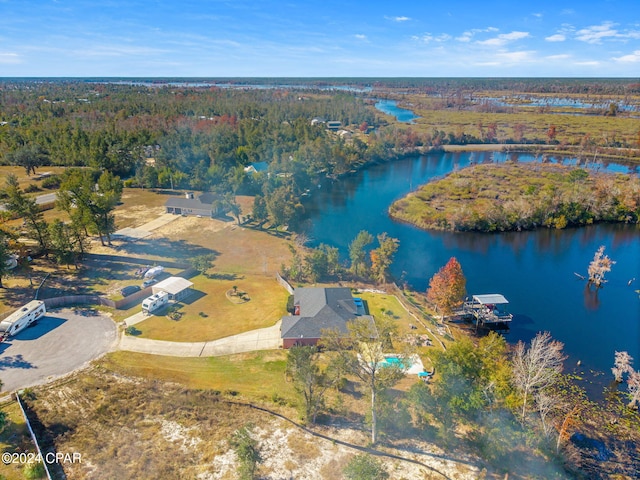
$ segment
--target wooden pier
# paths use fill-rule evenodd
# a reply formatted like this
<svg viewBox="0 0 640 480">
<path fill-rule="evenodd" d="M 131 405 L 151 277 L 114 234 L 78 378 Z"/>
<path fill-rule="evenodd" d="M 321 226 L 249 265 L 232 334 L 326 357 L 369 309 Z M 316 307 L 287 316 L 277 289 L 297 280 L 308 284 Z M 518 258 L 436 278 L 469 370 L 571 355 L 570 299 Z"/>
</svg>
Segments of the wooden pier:
<svg viewBox="0 0 640 480">
<path fill-rule="evenodd" d="M 498 329 L 506 329 L 514 316 L 506 311 L 506 306 L 509 302 L 502 294 L 486 294 L 484 295 L 473 295 L 472 298 L 464 302 L 460 313 L 465 317 L 476 323 L 476 329 L 480 324 L 484 327 Z"/>
</svg>

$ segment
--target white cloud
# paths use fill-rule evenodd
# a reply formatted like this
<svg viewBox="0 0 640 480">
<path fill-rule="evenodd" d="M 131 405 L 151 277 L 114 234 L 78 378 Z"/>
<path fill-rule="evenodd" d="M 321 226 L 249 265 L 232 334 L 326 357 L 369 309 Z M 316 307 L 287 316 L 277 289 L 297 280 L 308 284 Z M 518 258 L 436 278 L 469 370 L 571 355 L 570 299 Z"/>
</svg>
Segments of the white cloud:
<svg viewBox="0 0 640 480">
<path fill-rule="evenodd" d="M 21 63 L 21 60 L 19 55 L 15 53 L 0 53 L 0 64 L 14 64 Z"/>
<path fill-rule="evenodd" d="M 79 57 L 114 57 L 137 56 L 144 56 L 168 53 L 168 50 L 142 46 L 143 47 L 123 45 L 98 45 L 96 46 L 73 51 L 74 54 Z"/>
<path fill-rule="evenodd" d="M 533 61 L 533 54 L 536 52 L 530 51 L 516 51 L 512 52 L 501 52 L 495 55 L 501 60 L 501 63 L 520 63 Z"/>
<path fill-rule="evenodd" d="M 580 62 L 575 62 L 574 65 L 581 66 L 600 66 L 600 62 L 598 61 L 582 61 Z"/>
<path fill-rule="evenodd" d="M 543 17 L 543 14 L 541 13 L 534 13 L 532 14 L 534 17 L 541 18 Z"/>
<path fill-rule="evenodd" d="M 452 38 L 449 34 L 442 34 L 435 36 L 430 33 L 426 33 L 421 36 L 414 36 L 411 38 L 415 41 L 419 41 L 425 43 L 435 42 L 438 43 L 446 42 Z"/>
<path fill-rule="evenodd" d="M 562 42 L 566 40 L 566 36 L 563 34 L 555 34 L 545 38 L 546 41 L 551 42 Z"/>
<path fill-rule="evenodd" d="M 479 33 L 490 32 L 495 32 L 499 31 L 497 28 L 493 27 L 489 27 L 485 29 L 474 29 L 467 31 L 463 32 L 459 37 L 456 37 L 456 40 L 463 42 L 470 42 L 473 36 L 474 36 Z"/>
<path fill-rule="evenodd" d="M 481 45 L 494 46 L 503 46 L 510 42 L 529 37 L 531 35 L 527 32 L 514 31 L 506 34 L 501 34 L 496 37 L 486 40 L 475 42 Z"/>
<path fill-rule="evenodd" d="M 363 34 L 355 34 L 354 36 L 356 39 L 365 41 L 367 40 L 367 36 Z"/>
<path fill-rule="evenodd" d="M 630 39 L 640 39 L 640 30 L 625 30 L 621 31 L 616 28 L 617 24 L 612 22 L 604 22 L 600 25 L 594 25 L 576 31 L 576 39 L 591 44 L 601 44 L 603 40 L 609 40 L 626 41 Z"/>
<path fill-rule="evenodd" d="M 411 18 L 406 16 L 398 16 L 394 17 L 384 17 L 386 18 L 396 22 L 405 22 L 411 20 Z"/>
<path fill-rule="evenodd" d="M 640 50 L 637 50 L 633 52 L 633 53 L 619 57 L 614 57 L 613 59 L 618 62 L 629 63 L 640 63 Z"/>
<path fill-rule="evenodd" d="M 617 30 L 613 29 L 614 24 L 610 22 L 606 22 L 602 24 L 595 26 L 591 26 L 577 31 L 576 39 L 589 43 L 601 43 L 602 38 L 613 37 L 617 35 Z"/>
<path fill-rule="evenodd" d="M 553 60 L 551 61 L 560 60 L 565 60 L 571 58 L 571 55 L 565 54 L 558 54 L 556 55 L 551 55 L 544 57 L 547 60 Z"/>
</svg>

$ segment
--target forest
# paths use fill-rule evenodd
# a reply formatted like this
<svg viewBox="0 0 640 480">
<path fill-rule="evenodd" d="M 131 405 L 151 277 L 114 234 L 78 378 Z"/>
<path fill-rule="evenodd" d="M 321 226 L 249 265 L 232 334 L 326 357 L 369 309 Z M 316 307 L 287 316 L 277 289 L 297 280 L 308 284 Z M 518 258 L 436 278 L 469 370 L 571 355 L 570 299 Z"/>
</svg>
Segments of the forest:
<svg viewBox="0 0 640 480">
<path fill-rule="evenodd" d="M 325 178 L 335 178 L 368 164 L 451 145 L 513 143 L 577 148 L 577 154 L 607 153 L 606 149 L 623 156 L 634 155 L 640 138 L 629 112 L 618 111 L 617 102 L 636 102 L 638 85 L 627 79 L 224 79 L 213 81 L 166 79 L 142 80 L 94 79 L 5 79 L 0 84 L 0 164 L 23 166 L 29 174 L 44 165 L 88 167 L 122 177 L 126 187 L 187 189 L 213 192 L 221 195 L 240 194 L 256 195 L 259 206 L 265 203 L 274 225 L 285 224 L 294 228 L 304 211 L 301 199 Z M 573 128 L 570 115 L 562 115 L 562 120 L 545 106 L 539 115 L 532 115 L 526 98 L 517 97 L 524 106 L 496 107 L 486 96 L 495 92 L 567 95 L 580 95 L 605 102 L 607 110 L 582 120 L 602 134 L 585 127 Z M 397 123 L 374 108 L 375 99 L 390 95 L 412 103 L 423 118 L 415 125 Z M 268 167 L 253 175 L 246 175 L 244 168 L 255 163 Z M 612 131 L 604 131 L 615 114 L 619 115 Z M 340 122 L 339 128 L 328 128 L 329 122 Z M 55 188 L 55 178 L 48 183 Z"/>
</svg>

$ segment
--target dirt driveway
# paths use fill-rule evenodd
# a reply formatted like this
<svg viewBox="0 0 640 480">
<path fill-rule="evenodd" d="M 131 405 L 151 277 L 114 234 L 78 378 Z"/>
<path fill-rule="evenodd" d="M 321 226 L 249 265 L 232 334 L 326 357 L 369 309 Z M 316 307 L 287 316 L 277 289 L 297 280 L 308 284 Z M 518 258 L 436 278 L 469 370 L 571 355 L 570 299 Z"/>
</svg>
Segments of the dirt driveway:
<svg viewBox="0 0 640 480">
<path fill-rule="evenodd" d="M 7 392 L 50 381 L 55 378 L 71 372 L 114 347 L 117 337 L 117 328 L 113 321 L 90 310 L 59 309 L 50 312 L 35 325 L 24 330 L 0 345 L 0 379 L 4 383 L 3 391 Z"/>
</svg>

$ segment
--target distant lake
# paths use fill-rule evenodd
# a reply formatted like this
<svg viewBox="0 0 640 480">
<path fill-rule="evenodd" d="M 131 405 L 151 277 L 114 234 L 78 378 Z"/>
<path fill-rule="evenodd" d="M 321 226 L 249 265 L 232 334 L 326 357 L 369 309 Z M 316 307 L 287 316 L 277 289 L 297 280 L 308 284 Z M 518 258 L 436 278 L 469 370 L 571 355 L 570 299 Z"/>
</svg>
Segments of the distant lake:
<svg viewBox="0 0 640 480">
<path fill-rule="evenodd" d="M 348 245 L 361 229 L 376 235 L 384 231 L 401 241 L 392 270 L 394 276 L 418 291 L 425 291 L 431 276 L 454 255 L 460 261 L 467 279 L 468 294 L 502 293 L 510 301 L 509 310 L 516 316 L 506 337 L 509 342 L 528 341 L 539 331 L 548 331 L 565 345 L 565 351 L 570 357 L 566 364 L 571 369 L 581 360 L 580 371 L 589 376 L 589 370 L 604 372 L 599 378 L 600 383 L 608 383 L 615 350 L 627 350 L 636 360 L 636 368 L 640 367 L 640 298 L 634 290 L 640 289 L 640 229 L 634 225 L 600 225 L 562 230 L 541 229 L 536 231 L 492 234 L 429 232 L 391 220 L 387 212 L 390 203 L 426 182 L 469 164 L 505 160 L 505 153 L 440 153 L 414 157 L 370 167 L 316 190 L 306 206 L 308 214 L 307 232 L 315 245 L 323 243 L 338 246 L 344 258 L 348 258 Z M 608 276 L 608 283 L 598 292 L 590 291 L 574 272 L 584 275 L 599 245 L 605 245 L 607 254 L 617 262 Z M 613 171 L 638 173 L 636 169 L 617 164 L 609 164 L 598 168 Z M 536 161 L 532 155 L 510 155 L 516 161 Z"/>
<path fill-rule="evenodd" d="M 616 104 L 619 111 L 637 112 L 640 107 L 636 104 L 615 100 L 598 100 L 588 101 L 570 97 L 563 98 L 561 97 L 536 97 L 523 95 L 518 96 L 490 97 L 482 98 L 492 101 L 498 105 L 503 106 L 522 106 L 551 107 L 569 107 L 579 109 L 608 109 L 610 104 Z"/>
<path fill-rule="evenodd" d="M 398 121 L 405 123 L 414 123 L 412 121 L 421 117 L 415 115 L 413 111 L 406 109 L 401 108 L 397 106 L 397 102 L 392 100 L 380 100 L 375 104 L 375 108 L 376 108 L 386 114 L 395 116 Z"/>
<path fill-rule="evenodd" d="M 196 88 L 205 88 L 214 87 L 226 89 L 251 90 L 269 90 L 274 89 L 307 90 L 342 91 L 361 93 L 373 91 L 371 87 L 364 87 L 348 85 L 343 85 L 303 83 L 275 83 L 271 84 L 255 83 L 250 82 L 245 83 L 234 81 L 225 82 L 215 81 L 191 81 L 187 80 L 173 81 L 164 81 L 145 79 L 136 80 L 126 79 L 120 79 L 118 80 L 108 80 L 98 81 L 98 83 L 121 85 L 133 85 L 158 88 L 163 87 Z"/>
</svg>

